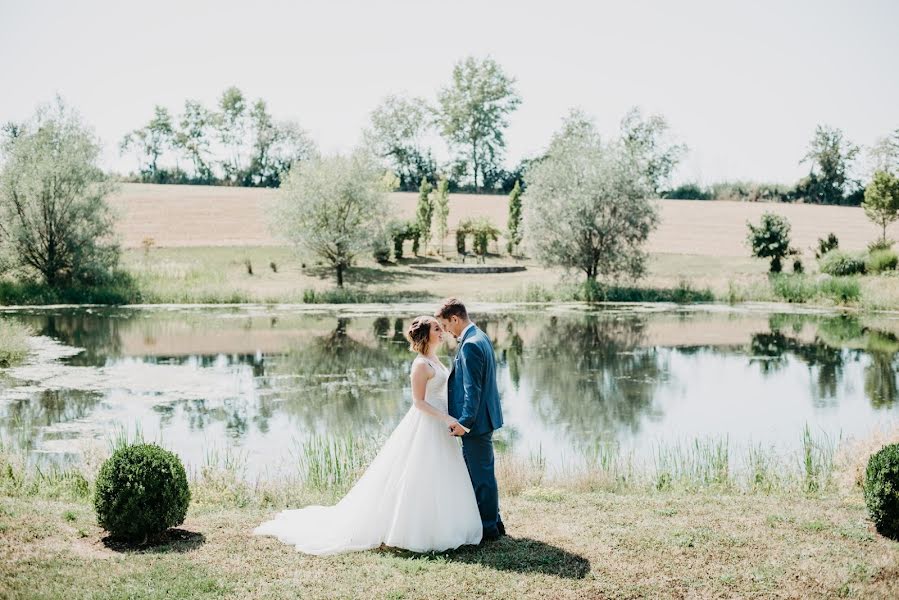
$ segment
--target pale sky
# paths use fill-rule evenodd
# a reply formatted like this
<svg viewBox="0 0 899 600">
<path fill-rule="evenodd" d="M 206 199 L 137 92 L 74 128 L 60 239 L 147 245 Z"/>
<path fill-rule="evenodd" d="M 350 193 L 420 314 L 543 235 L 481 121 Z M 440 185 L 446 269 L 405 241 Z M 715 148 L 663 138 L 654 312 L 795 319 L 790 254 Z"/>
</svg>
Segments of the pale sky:
<svg viewBox="0 0 899 600">
<path fill-rule="evenodd" d="M 179 113 L 187 97 L 213 107 L 224 88 L 236 84 L 252 99 L 263 97 L 276 117 L 298 120 L 325 152 L 346 151 L 356 144 L 374 106 L 389 93 L 415 94 L 434 101 L 438 89 L 449 82 L 453 63 L 467 55 L 494 57 L 515 79 L 523 100 L 508 129 L 508 165 L 540 151 L 571 106 L 593 114 L 602 132 L 613 133 L 626 110 L 634 105 L 666 116 L 677 138 L 691 147 L 676 180 L 708 183 L 728 178 L 792 183 L 809 169 L 798 164 L 818 122 L 840 127 L 853 142 L 866 146 L 899 126 L 899 0 L 698 1 L 638 0 L 610 2 L 450 0 L 287 2 L 156 0 L 152 2 L 0 0 L 0 121 L 21 120 L 59 93 L 91 124 L 105 144 L 104 166 L 124 172 L 136 168 L 132 156 L 119 157 L 117 147 L 122 135 L 148 121 L 156 103 Z"/>
</svg>

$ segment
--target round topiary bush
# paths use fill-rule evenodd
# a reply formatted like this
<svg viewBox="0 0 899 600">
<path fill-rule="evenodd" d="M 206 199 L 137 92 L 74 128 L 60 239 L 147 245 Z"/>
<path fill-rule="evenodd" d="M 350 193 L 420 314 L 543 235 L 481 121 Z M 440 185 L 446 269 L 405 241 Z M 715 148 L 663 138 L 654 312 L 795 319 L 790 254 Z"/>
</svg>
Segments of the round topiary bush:
<svg viewBox="0 0 899 600">
<path fill-rule="evenodd" d="M 154 444 L 134 444 L 119 448 L 103 464 L 97 478 L 94 503 L 99 525 L 111 533 L 113 537 L 133 541 L 140 541 L 184 522 L 190 499 L 190 492 L 184 467 L 177 455 Z"/>
<path fill-rule="evenodd" d="M 887 537 L 895 539 L 899 538 L 899 444 L 889 444 L 870 457 L 867 467 L 864 485 L 865 501 L 871 518 L 875 525 L 878 532 Z"/>
</svg>

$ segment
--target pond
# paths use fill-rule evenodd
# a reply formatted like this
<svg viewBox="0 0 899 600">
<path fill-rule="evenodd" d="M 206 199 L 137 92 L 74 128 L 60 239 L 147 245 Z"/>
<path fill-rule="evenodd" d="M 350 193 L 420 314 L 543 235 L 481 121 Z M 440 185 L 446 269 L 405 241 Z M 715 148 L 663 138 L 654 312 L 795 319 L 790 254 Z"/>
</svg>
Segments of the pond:
<svg viewBox="0 0 899 600">
<path fill-rule="evenodd" d="M 88 441 L 108 441 L 117 429 L 140 429 L 146 439 L 160 441 L 196 468 L 210 452 L 228 449 L 245 456 L 250 476 L 273 476 L 295 465 L 298 448 L 311 436 L 385 436 L 411 406 L 408 370 L 413 357 L 401 333 L 414 315 L 434 310 L 432 306 L 396 305 L 324 309 L 290 306 L 18 309 L 0 312 L 0 317 L 28 324 L 40 337 L 27 364 L 0 371 L 0 434 L 6 444 L 17 445 L 39 460 L 75 459 Z M 472 310 L 476 322 L 494 341 L 506 426 L 496 434 L 499 451 L 542 456 L 549 466 L 564 467 L 578 461 L 593 446 L 610 443 L 637 454 L 650 455 L 657 445 L 723 438 L 733 447 L 757 445 L 789 452 L 799 446 L 804 427 L 831 438 L 862 435 L 899 417 L 899 320 L 895 317 L 842 315 L 818 311 L 775 312 L 769 307 L 622 305 L 589 308 L 578 305 L 527 307 L 484 305 Z"/>
</svg>

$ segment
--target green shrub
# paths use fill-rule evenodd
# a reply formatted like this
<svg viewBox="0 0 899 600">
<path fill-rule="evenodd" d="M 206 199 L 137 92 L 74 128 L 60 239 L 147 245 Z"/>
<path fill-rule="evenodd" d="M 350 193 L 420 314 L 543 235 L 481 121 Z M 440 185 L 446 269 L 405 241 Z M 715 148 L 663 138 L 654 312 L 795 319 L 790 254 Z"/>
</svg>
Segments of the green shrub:
<svg viewBox="0 0 899 600">
<path fill-rule="evenodd" d="M 795 258 L 793 264 L 793 272 L 796 274 L 800 274 L 804 273 L 804 266 L 801 259 Z"/>
<path fill-rule="evenodd" d="M 179 458 L 173 453 L 153 444 L 138 443 L 118 448 L 102 465 L 96 483 L 94 503 L 99 525 L 111 533 L 113 537 L 134 541 L 141 541 L 184 522 L 190 499 L 190 492 L 184 468 Z"/>
<path fill-rule="evenodd" d="M 837 303 L 842 304 L 859 301 L 861 293 L 861 288 L 858 280 L 854 277 L 837 277 L 820 282 L 818 288 L 819 294 L 833 300 Z"/>
<path fill-rule="evenodd" d="M 836 235 L 832 232 L 825 238 L 819 238 L 817 242 L 818 246 L 814 257 L 819 260 L 829 252 L 838 248 L 839 246 L 839 241 Z"/>
<path fill-rule="evenodd" d="M 868 256 L 866 262 L 866 268 L 867 272 L 876 274 L 891 270 L 896 270 L 899 257 L 896 252 L 888 249 L 879 249 L 871 252 Z"/>
<path fill-rule="evenodd" d="M 866 471 L 864 486 L 864 495 L 869 514 L 876 527 L 877 531 L 883 535 L 894 539 L 899 538 L 899 444 L 890 444 L 882 448 L 869 459 Z"/>
<path fill-rule="evenodd" d="M 865 261 L 860 257 L 838 250 L 832 250 L 823 256 L 820 262 L 820 270 L 825 273 L 835 277 L 863 274 L 865 273 Z"/>
</svg>

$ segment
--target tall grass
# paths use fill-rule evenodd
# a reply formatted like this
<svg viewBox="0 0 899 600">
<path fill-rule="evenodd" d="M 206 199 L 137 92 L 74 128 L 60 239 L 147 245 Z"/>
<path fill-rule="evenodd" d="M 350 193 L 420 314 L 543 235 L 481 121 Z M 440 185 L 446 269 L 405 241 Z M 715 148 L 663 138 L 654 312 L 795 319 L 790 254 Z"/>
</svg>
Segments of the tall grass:
<svg viewBox="0 0 899 600">
<path fill-rule="evenodd" d="M 29 351 L 28 338 L 32 333 L 29 328 L 16 322 L 4 319 L 0 319 L 0 368 L 8 367 L 23 361 Z"/>
<path fill-rule="evenodd" d="M 374 439 L 360 438 L 350 435 L 329 438 L 317 435 L 297 444 L 295 458 L 306 486 L 312 489 L 319 490 L 334 488 L 343 489 L 349 487 L 376 453 L 378 446 Z"/>
<path fill-rule="evenodd" d="M 835 491 L 836 451 L 842 440 L 804 428 L 800 435 L 801 447 L 792 454 L 780 455 L 759 445 L 750 445 L 743 451 L 733 448 L 728 438 L 698 438 L 681 442 L 657 443 L 650 457 L 639 457 L 633 451 L 623 452 L 618 444 L 601 442 L 582 449 L 576 459 L 551 470 L 541 447 L 526 456 L 499 454 L 496 469 L 501 493 L 514 496 L 536 489 L 638 493 L 695 492 L 707 490 L 726 492 L 774 494 L 782 493 L 814 495 Z M 337 500 L 356 481 L 382 445 L 382 440 L 372 438 L 316 436 L 294 444 L 295 471 L 273 477 L 247 477 L 247 455 L 233 449 L 207 449 L 202 466 L 190 469 L 190 481 L 194 504 L 202 506 L 294 506 L 325 499 Z M 91 498 L 96 474 L 102 461 L 121 444 L 140 442 L 143 438 L 139 431 L 132 435 L 119 431 L 111 439 L 106 453 L 85 457 L 81 463 L 69 465 L 41 465 L 29 460 L 27 454 L 0 441 L 0 495 L 23 497 L 34 496 L 83 500 Z"/>
<path fill-rule="evenodd" d="M 688 282 L 682 281 L 672 288 L 662 288 L 610 285 L 602 285 L 595 282 L 561 285 L 551 288 L 532 283 L 513 291 L 499 294 L 495 301 L 504 302 L 657 302 L 666 302 L 683 304 L 712 302 L 716 299 L 710 290 L 693 288 Z"/>
</svg>

